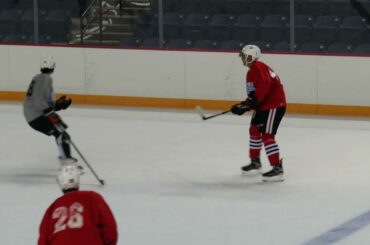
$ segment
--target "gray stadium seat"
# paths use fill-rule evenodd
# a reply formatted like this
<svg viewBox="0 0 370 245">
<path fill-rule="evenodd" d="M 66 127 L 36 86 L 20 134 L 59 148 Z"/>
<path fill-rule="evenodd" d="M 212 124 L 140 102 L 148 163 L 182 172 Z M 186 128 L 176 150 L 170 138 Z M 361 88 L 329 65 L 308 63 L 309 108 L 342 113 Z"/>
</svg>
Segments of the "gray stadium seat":
<svg viewBox="0 0 370 245">
<path fill-rule="evenodd" d="M 286 38 L 287 24 L 287 17 L 282 15 L 268 15 L 263 18 L 263 19 L 261 23 L 260 32 L 260 40 L 262 40 L 270 42 L 278 42 L 288 38 Z"/>
<path fill-rule="evenodd" d="M 337 37 L 338 29 L 340 21 L 340 18 L 336 16 L 318 16 L 314 24 L 313 28 L 313 32 L 314 40 L 317 42 L 322 43 L 326 43 L 326 44 L 335 42 Z"/>
<path fill-rule="evenodd" d="M 298 47 L 298 51 L 300 52 L 313 53 L 322 53 L 326 51 L 326 46 L 324 44 L 315 42 L 307 42 L 309 43 L 304 43 Z"/>
<path fill-rule="evenodd" d="M 347 16 L 342 20 L 342 24 L 340 25 L 339 30 L 338 40 L 341 42 L 356 44 L 358 44 L 362 42 L 363 33 L 368 32 L 369 32 L 369 28 L 365 18 L 364 18 L 360 16 Z"/>
<path fill-rule="evenodd" d="M 257 15 L 244 14 L 246 15 L 241 15 L 237 18 L 236 22 L 233 27 L 233 29 L 232 38 L 238 40 L 255 40 L 260 39 L 258 35 L 261 21 L 261 17 Z"/>
<path fill-rule="evenodd" d="M 329 53 L 341 54 L 346 54 L 353 53 L 354 51 L 354 46 L 350 44 L 342 43 L 333 43 L 329 45 L 327 51 Z"/>
<path fill-rule="evenodd" d="M 211 20 L 208 25 L 208 38 L 211 39 L 218 40 L 220 41 L 230 39 L 231 35 L 231 28 L 234 23 L 236 18 L 234 15 L 222 14 L 217 14 L 212 16 Z"/>
<path fill-rule="evenodd" d="M 220 43 L 220 47 L 219 48 L 223 50 L 236 50 L 240 51 L 243 47 L 244 46 L 244 42 L 240 40 L 225 40 Z"/>
<path fill-rule="evenodd" d="M 191 40 L 187 39 L 172 39 L 167 43 L 166 47 L 172 49 L 187 49 L 192 47 L 193 46 L 193 42 Z"/>
<path fill-rule="evenodd" d="M 207 28 L 207 26 L 210 19 L 210 17 L 208 14 L 196 13 L 190 13 L 186 18 L 184 22 L 184 29 L 183 34 L 184 38 L 191 39 L 193 40 L 206 38 L 207 32 L 206 34 Z"/>
<path fill-rule="evenodd" d="M 216 40 L 210 40 L 204 39 L 206 40 L 196 40 L 193 47 L 195 49 L 218 49 L 219 47 L 219 42 Z"/>
</svg>

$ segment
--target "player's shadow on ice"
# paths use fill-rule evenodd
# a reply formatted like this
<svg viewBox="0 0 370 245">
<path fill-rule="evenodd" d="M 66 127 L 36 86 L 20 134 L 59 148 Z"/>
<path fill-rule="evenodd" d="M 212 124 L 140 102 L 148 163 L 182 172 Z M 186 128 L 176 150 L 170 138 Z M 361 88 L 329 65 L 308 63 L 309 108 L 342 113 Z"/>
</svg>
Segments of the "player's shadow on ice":
<svg viewBox="0 0 370 245">
<path fill-rule="evenodd" d="M 0 174 L 0 182 L 6 183 L 29 184 L 33 184 L 37 185 L 42 184 L 49 184 L 58 185 L 57 181 L 58 169 L 56 168 L 29 168 L 27 169 L 24 168 L 20 169 L 13 169 L 10 171 L 4 172 Z M 94 183 L 94 180 L 90 180 L 91 176 L 85 173 L 83 176 L 84 180 L 81 181 L 81 185 L 88 186 L 101 186 L 97 183 Z"/>
<path fill-rule="evenodd" d="M 162 190 L 161 194 L 166 195 L 193 196 L 235 196 L 244 195 L 246 191 L 258 189 L 260 187 L 264 188 L 267 183 L 262 181 L 261 176 L 247 176 L 239 175 L 226 179 L 201 180 L 189 179 L 184 179 L 180 182 L 170 183 L 162 183 L 162 187 L 163 186 L 167 187 Z"/>
</svg>

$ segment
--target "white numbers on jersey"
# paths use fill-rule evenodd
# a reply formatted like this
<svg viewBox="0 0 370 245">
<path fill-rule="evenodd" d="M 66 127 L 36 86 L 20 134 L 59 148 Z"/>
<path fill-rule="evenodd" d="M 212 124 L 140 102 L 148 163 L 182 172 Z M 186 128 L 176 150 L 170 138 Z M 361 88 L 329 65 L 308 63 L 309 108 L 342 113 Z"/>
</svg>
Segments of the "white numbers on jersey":
<svg viewBox="0 0 370 245">
<path fill-rule="evenodd" d="M 68 208 L 64 206 L 56 208 L 53 213 L 52 215 L 52 219 L 57 219 L 57 222 L 55 223 L 54 230 L 54 234 L 58 232 L 62 231 L 68 228 L 73 229 L 81 228 L 84 224 L 83 215 L 82 216 L 83 211 L 83 207 L 80 203 L 76 202 L 75 202 Z"/>
</svg>

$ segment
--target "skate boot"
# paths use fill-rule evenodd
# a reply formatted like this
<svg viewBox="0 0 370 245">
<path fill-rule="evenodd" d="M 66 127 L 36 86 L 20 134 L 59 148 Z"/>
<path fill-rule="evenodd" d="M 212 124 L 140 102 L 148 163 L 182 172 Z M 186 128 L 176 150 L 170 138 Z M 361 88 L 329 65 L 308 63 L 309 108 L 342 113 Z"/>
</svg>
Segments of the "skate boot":
<svg viewBox="0 0 370 245">
<path fill-rule="evenodd" d="M 255 173 L 257 173 L 255 172 L 260 173 L 261 167 L 261 165 L 260 158 L 255 158 L 257 159 L 252 159 L 250 164 L 249 164 L 245 166 L 241 167 L 242 173 L 245 174 L 253 172 Z"/>
<path fill-rule="evenodd" d="M 262 175 L 264 183 L 265 182 L 271 182 L 284 181 L 284 178 L 283 173 L 284 173 L 282 164 L 282 160 L 280 160 L 279 164 L 274 165 L 272 169 L 273 170 L 271 170 L 267 172 Z"/>
</svg>

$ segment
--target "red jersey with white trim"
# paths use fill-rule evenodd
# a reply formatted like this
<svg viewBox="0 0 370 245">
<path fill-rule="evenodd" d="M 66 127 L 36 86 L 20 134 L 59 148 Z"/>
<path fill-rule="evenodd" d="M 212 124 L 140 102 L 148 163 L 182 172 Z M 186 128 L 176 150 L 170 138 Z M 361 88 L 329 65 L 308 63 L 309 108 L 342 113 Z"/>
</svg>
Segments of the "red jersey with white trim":
<svg viewBox="0 0 370 245">
<path fill-rule="evenodd" d="M 268 66 L 264 63 L 259 61 L 255 61 L 252 65 L 247 73 L 246 80 L 247 90 L 248 96 L 253 91 L 259 104 L 258 110 L 267 110 L 284 106 L 286 106 L 286 100 L 284 90 L 279 78 L 275 72 Z"/>
<path fill-rule="evenodd" d="M 50 205 L 44 216 L 40 226 L 40 233 L 38 245 L 75 245 L 116 245 L 118 238 L 117 226 L 113 215 L 109 207 L 101 195 L 93 191 L 72 191 L 61 196 Z"/>
</svg>

